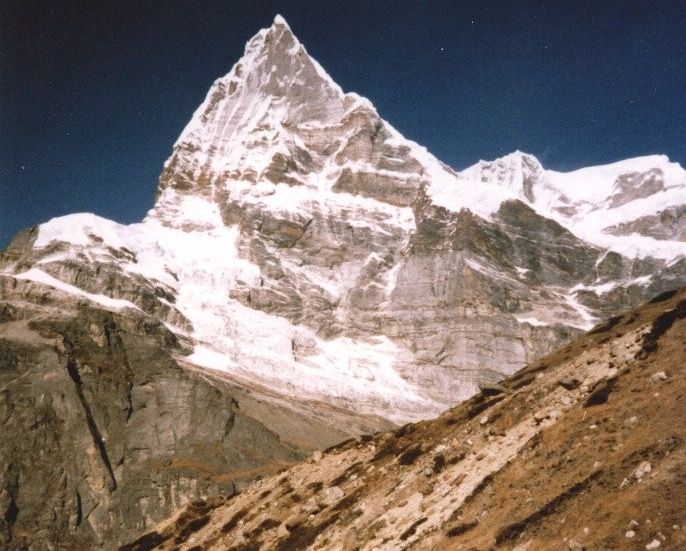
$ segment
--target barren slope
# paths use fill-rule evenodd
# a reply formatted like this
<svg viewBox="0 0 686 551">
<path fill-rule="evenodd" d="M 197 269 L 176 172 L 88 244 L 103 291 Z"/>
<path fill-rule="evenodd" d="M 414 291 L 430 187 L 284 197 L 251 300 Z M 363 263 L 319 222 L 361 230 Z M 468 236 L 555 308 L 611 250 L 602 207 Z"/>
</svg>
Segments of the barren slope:
<svg viewBox="0 0 686 551">
<path fill-rule="evenodd" d="M 332 550 L 469 549 L 651 549 L 680 549 L 685 545 L 686 482 L 684 370 L 686 363 L 686 288 L 676 293 L 666 293 L 638 310 L 609 320 L 564 348 L 526 367 L 499 386 L 485 388 L 480 394 L 434 420 L 407 425 L 397 430 L 351 441 L 312 457 L 309 461 L 254 484 L 230 501 L 196 502 L 122 550 L 179 549 L 236 551 L 328 549 Z"/>
</svg>

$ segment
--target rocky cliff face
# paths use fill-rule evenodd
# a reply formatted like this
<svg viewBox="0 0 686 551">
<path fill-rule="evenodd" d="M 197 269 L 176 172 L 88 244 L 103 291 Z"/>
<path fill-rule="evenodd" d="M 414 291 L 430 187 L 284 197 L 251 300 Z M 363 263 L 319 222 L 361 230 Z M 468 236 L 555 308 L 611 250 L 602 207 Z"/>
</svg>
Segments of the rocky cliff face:
<svg viewBox="0 0 686 551">
<path fill-rule="evenodd" d="M 434 420 L 405 425 L 397 430 L 352 440 L 313 455 L 308 461 L 255 484 L 231 500 L 212 500 L 191 505 L 124 547 L 120 551 L 178 550 L 290 550 L 373 551 L 489 549 L 517 550 L 650 549 L 682 549 L 686 543 L 683 513 L 686 507 L 686 432 L 683 427 L 686 354 L 686 290 L 664 294 L 642 308 L 614 318 L 496 385 L 485 385 L 478 395 Z"/>
<path fill-rule="evenodd" d="M 107 549 L 163 519 L 180 506 L 194 499 L 229 496 L 257 475 L 272 472 L 304 456 L 302 451 L 329 445 L 351 433 L 368 431 L 384 423 L 357 422 L 347 415 L 348 427 L 337 429 L 337 414 L 320 407 L 316 414 L 270 398 L 257 390 L 239 389 L 230 382 L 190 368 L 173 358 L 184 348 L 177 337 L 152 316 L 130 310 L 123 313 L 100 308 L 88 301 L 76 301 L 69 294 L 27 281 L 1 277 L 0 316 L 0 546 L 4 549 Z"/>
<path fill-rule="evenodd" d="M 534 157 L 518 152 L 456 173 L 382 120 L 368 99 L 341 90 L 298 41 L 280 17 L 248 42 L 244 55 L 225 77 L 218 79 L 178 139 L 160 177 L 155 205 L 141 223 L 126 226 L 89 214 L 73 214 L 24 231 L 0 256 L 1 300 L 9 318 L 1 326 L 6 352 L 8 430 L 1 435 L 11 453 L 11 467 L 0 481 L 8 513 L 5 536 L 19 542 L 34 518 L 50 533 L 95 545 L 155 519 L 183 500 L 231 491 L 217 482 L 220 473 L 251 473 L 344 437 L 434 415 L 555 348 L 601 319 L 686 282 L 686 245 L 682 234 L 686 171 L 659 155 L 565 173 L 546 171 Z M 22 438 L 37 417 L 44 410 L 65 481 L 46 502 L 26 480 L 39 445 Z M 55 395 L 40 374 L 44 368 L 63 384 L 69 405 L 53 414 Z M 81 520 L 59 531 L 47 520 L 62 506 Z M 78 447 L 54 426 L 81 427 Z M 189 457 L 182 471 L 168 468 L 176 457 Z M 239 437 L 240 419 L 251 436 Z M 138 470 L 163 474 L 139 478 Z"/>
</svg>

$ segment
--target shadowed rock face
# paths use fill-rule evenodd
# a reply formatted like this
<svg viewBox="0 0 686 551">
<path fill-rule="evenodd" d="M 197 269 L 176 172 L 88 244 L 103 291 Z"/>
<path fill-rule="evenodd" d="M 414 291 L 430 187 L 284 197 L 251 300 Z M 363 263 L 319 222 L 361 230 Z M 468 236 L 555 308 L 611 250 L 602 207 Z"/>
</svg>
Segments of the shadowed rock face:
<svg viewBox="0 0 686 551">
<path fill-rule="evenodd" d="M 163 519 L 185 503 L 214 496 L 227 498 L 257 475 L 272 472 L 303 456 L 303 450 L 330 445 L 352 433 L 383 424 L 357 426 L 348 415 L 349 426 L 341 432 L 334 411 L 328 424 L 316 414 L 299 411 L 259 393 L 238 388 L 232 383 L 182 365 L 173 355 L 185 352 L 177 337 L 152 316 L 133 312 L 113 313 L 71 300 L 68 295 L 2 277 L 0 309 L 0 513 L 0 546 L 4 549 L 107 549 Z M 318 414 L 326 418 L 325 407 Z"/>
<path fill-rule="evenodd" d="M 117 315 L 83 305 L 52 303 L 46 294 L 32 296 L 34 304 L 3 301 L 0 331 L 0 421 L 3 430 L 0 457 L 0 512 L 10 511 L 0 523 L 0 540 L 4 549 L 21 549 L 74 548 L 94 548 L 104 544 L 108 546 L 164 517 L 181 504 L 206 496 L 231 496 L 235 491 L 235 479 L 225 473 L 265 466 L 265 461 L 285 462 L 300 458 L 298 450 L 285 444 L 261 424 L 241 413 L 228 385 L 181 368 L 170 356 L 180 346 L 175 336 L 151 317 Z"/>
</svg>

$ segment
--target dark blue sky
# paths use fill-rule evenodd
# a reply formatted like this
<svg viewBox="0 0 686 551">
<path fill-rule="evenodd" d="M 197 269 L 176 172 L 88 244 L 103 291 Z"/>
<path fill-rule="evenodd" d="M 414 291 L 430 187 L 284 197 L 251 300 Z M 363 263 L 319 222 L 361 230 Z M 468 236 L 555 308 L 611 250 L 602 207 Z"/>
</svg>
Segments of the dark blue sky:
<svg viewBox="0 0 686 551">
<path fill-rule="evenodd" d="M 644 154 L 665 153 L 686 167 L 686 4 L 683 0 L 518 2 L 513 0 L 487 1 L 322 0 L 281 2 L 241 1 L 40 2 L 17 0 L 2 3 L 0 33 L 0 247 L 20 228 L 75 211 L 91 211 L 125 223 L 139 220 L 152 204 L 157 177 L 178 135 L 214 79 L 226 73 L 242 53 L 246 40 L 281 12 L 305 46 L 343 88 L 371 98 L 381 115 L 408 137 L 425 145 L 441 159 L 457 169 L 519 149 L 536 154 L 547 167 L 564 170 Z"/>
</svg>

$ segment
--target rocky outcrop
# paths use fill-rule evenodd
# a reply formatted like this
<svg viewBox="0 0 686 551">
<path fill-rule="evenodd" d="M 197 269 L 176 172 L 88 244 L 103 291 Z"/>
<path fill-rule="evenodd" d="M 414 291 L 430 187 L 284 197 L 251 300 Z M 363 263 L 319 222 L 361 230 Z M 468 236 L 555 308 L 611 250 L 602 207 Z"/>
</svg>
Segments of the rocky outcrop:
<svg viewBox="0 0 686 551">
<path fill-rule="evenodd" d="M 290 550 L 373 550 L 544 549 L 657 548 L 678 549 L 686 545 L 682 516 L 686 500 L 686 432 L 682 425 L 686 328 L 686 290 L 665 293 L 638 310 L 619 315 L 496 385 L 483 385 L 480 394 L 433 420 L 408 424 L 396 430 L 345 442 L 277 475 L 255 483 L 230 501 L 218 500 L 183 509 L 120 550 L 219 549 Z"/>
<path fill-rule="evenodd" d="M 613 193 L 608 199 L 609 206 L 614 208 L 639 199 L 648 197 L 656 193 L 664 190 L 664 180 L 662 172 L 658 167 L 645 172 L 627 173 L 622 175 L 616 179 L 613 190 Z"/>
<path fill-rule="evenodd" d="M 68 296 L 30 283 L 1 279 L 3 300 L 0 304 L 0 425 L 2 429 L 0 454 L 0 540 L 3 549 L 112 549 L 116 543 L 160 521 L 177 508 L 194 500 L 229 496 L 257 475 L 274 471 L 303 456 L 303 450 L 328 445 L 345 437 L 346 433 L 275 401 L 260 408 L 258 394 L 250 396 L 230 383 L 182 365 L 173 356 L 184 351 L 179 339 L 153 316 L 129 310 L 121 314 L 96 308 L 86 302 L 73 303 Z M 279 429 L 285 418 L 293 426 L 280 437 L 269 424 Z"/>
<path fill-rule="evenodd" d="M 616 235 L 628 235 L 634 233 L 658 239 L 681 241 L 686 241 L 686 205 L 679 205 L 662 210 L 654 214 L 641 217 L 634 220 L 609 227 L 604 231 Z"/>
</svg>

